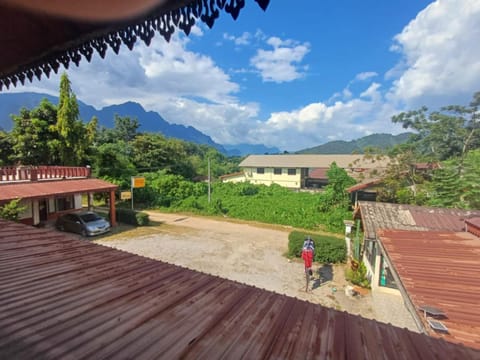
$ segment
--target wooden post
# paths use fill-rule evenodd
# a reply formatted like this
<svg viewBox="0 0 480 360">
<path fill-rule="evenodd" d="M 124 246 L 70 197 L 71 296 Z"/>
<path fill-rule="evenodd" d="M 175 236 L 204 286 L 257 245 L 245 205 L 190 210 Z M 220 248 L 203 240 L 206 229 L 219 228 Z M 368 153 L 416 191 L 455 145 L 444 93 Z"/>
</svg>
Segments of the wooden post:
<svg viewBox="0 0 480 360">
<path fill-rule="evenodd" d="M 109 200 L 110 206 L 110 220 L 111 226 L 116 226 L 116 219 L 115 200 L 115 191 L 112 190 L 110 193 L 110 202 Z"/>
</svg>

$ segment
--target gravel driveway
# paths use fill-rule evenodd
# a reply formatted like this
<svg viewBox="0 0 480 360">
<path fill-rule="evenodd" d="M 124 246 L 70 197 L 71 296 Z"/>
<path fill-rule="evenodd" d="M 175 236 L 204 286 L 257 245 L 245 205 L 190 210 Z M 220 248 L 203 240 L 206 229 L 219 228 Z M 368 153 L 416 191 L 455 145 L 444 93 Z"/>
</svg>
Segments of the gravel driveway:
<svg viewBox="0 0 480 360">
<path fill-rule="evenodd" d="M 250 223 L 215 220 L 208 218 L 153 212 L 149 212 L 151 220 L 162 223 L 158 226 L 151 226 L 130 231 L 105 236 L 95 242 L 104 245 L 225 278 L 326 306 L 331 307 L 367 318 L 372 318 L 416 331 L 413 321 L 408 313 L 403 308 L 401 297 L 384 294 L 375 294 L 375 300 L 370 292 L 361 296 L 350 297 L 345 294 L 346 282 L 344 276 L 345 265 L 322 266 L 314 263 L 315 279 L 312 283 L 311 291 L 306 292 L 302 261 L 290 260 L 285 257 L 288 243 L 288 235 L 291 229 L 287 227 L 256 225 Z"/>
</svg>

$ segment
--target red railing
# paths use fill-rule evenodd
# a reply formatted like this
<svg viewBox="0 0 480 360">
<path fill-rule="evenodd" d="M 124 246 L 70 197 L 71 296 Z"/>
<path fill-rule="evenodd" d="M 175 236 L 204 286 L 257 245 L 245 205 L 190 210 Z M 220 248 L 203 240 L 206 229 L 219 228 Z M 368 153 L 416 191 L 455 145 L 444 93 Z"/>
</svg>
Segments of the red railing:
<svg viewBox="0 0 480 360">
<path fill-rule="evenodd" d="M 90 177 L 90 173 L 91 169 L 88 167 L 75 167 L 53 166 L 19 166 L 15 167 L 0 167 L 0 182 L 25 181 L 32 181 L 54 179 L 62 179 L 75 178 Z"/>
</svg>

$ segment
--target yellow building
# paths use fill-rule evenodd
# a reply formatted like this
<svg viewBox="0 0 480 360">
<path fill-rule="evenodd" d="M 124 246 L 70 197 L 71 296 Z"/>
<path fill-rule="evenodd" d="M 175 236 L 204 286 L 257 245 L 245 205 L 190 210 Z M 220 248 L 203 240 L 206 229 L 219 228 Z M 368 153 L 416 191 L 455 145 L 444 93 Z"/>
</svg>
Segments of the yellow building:
<svg viewBox="0 0 480 360">
<path fill-rule="evenodd" d="M 390 159 L 386 157 L 358 155 L 347 155 L 343 154 L 339 155 L 289 154 L 282 155 L 251 155 L 244 159 L 239 165 L 243 171 L 243 175 L 238 173 L 226 175 L 222 177 L 222 181 L 227 182 L 233 182 L 246 181 L 256 184 L 270 185 L 274 183 L 292 189 L 301 189 L 306 188 L 310 189 L 321 188 L 329 182 L 326 173 L 334 161 L 340 167 L 346 170 L 349 175 L 359 181 L 363 181 L 374 177 L 384 172 Z"/>
</svg>

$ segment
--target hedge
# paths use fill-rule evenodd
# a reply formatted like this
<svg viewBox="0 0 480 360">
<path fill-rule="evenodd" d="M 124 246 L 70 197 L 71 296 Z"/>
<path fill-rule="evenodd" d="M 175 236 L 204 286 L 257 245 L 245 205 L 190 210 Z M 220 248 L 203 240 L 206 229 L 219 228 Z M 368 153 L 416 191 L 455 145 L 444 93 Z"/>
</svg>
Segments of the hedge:
<svg viewBox="0 0 480 360">
<path fill-rule="evenodd" d="M 116 217 L 118 221 L 124 223 L 139 226 L 144 226 L 149 224 L 149 215 L 143 212 L 138 212 L 134 210 L 123 208 L 117 208 L 116 211 Z"/>
<path fill-rule="evenodd" d="M 314 261 L 322 263 L 335 263 L 344 262 L 346 258 L 346 245 L 344 240 L 338 238 L 315 234 L 301 232 L 299 231 L 293 231 L 289 234 L 288 251 L 288 257 L 301 257 L 301 254 L 304 240 L 306 236 L 310 236 L 315 244 L 315 254 Z"/>
</svg>

